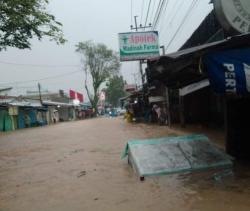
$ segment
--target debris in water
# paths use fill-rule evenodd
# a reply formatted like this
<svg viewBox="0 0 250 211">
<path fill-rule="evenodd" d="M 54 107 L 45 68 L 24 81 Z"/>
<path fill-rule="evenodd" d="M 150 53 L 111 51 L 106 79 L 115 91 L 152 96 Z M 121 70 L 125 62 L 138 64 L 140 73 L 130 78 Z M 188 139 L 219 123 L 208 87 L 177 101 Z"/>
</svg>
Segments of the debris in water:
<svg viewBox="0 0 250 211">
<path fill-rule="evenodd" d="M 226 177 L 233 176 L 233 172 L 230 168 L 230 170 L 227 170 L 220 172 L 214 174 L 213 177 L 214 180 L 219 182 L 220 181 L 224 178 Z"/>
<path fill-rule="evenodd" d="M 86 171 L 82 171 L 78 174 L 77 178 L 78 176 L 78 178 L 86 175 Z"/>
<path fill-rule="evenodd" d="M 85 151 L 83 150 L 85 149 L 75 149 L 77 150 L 73 150 L 70 154 L 81 152 Z"/>
<path fill-rule="evenodd" d="M 217 169 L 226 169 L 231 168 L 233 163 L 228 155 L 221 151 L 214 145 L 212 144 L 206 136 L 202 135 L 187 135 L 189 136 L 184 136 L 166 137 L 154 139 L 138 140 L 129 141 L 127 144 L 122 156 L 122 158 L 128 157 L 128 161 L 129 163 L 137 173 L 139 176 L 141 181 L 143 181 L 145 176 L 149 176 L 158 175 L 189 172 L 200 170 Z M 225 174 L 216 176 L 217 179 L 221 178 Z M 230 173 L 225 173 L 226 175 Z"/>
</svg>

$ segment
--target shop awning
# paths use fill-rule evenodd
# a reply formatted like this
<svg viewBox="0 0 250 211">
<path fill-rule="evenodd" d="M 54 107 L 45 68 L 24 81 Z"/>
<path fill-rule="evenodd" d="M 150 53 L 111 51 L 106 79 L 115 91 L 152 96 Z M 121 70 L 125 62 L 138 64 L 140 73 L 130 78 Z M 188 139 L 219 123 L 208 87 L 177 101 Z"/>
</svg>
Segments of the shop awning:
<svg viewBox="0 0 250 211">
<path fill-rule="evenodd" d="M 184 96 L 199 90 L 203 88 L 207 87 L 211 84 L 210 83 L 208 79 L 206 79 L 195 83 L 193 83 L 184 87 L 180 89 L 179 90 L 179 94 L 180 96 Z"/>
<path fill-rule="evenodd" d="M 250 47 L 250 34 L 245 34 L 227 38 L 223 40 L 194 47 L 183 50 L 173 53 L 162 56 L 155 60 L 148 61 L 148 65 L 149 67 L 147 71 L 149 82 L 155 80 L 159 80 L 169 87 L 178 88 L 200 81 L 208 77 L 206 69 L 202 61 L 206 54 L 213 54 L 218 52 Z"/>
</svg>

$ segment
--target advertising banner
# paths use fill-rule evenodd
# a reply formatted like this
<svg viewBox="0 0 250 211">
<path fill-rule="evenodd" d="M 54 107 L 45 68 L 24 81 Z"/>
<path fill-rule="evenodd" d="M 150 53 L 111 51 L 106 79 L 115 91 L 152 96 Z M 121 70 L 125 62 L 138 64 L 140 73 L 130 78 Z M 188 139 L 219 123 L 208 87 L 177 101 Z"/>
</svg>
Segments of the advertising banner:
<svg viewBox="0 0 250 211">
<path fill-rule="evenodd" d="M 232 31 L 232 30 L 236 31 L 240 33 L 249 33 L 250 31 L 250 1 L 248 0 L 214 0 L 214 6 L 217 17 L 224 29 L 228 31 Z"/>
<path fill-rule="evenodd" d="M 85 101 L 84 100 L 83 94 L 77 92 L 73 90 L 69 90 L 69 93 L 70 99 L 76 99 L 80 101 L 81 102 Z"/>
<path fill-rule="evenodd" d="M 221 94 L 226 93 L 245 94 L 250 93 L 250 48 L 243 49 L 237 49 L 219 52 L 207 53 L 209 54 L 205 55 L 204 62 L 208 71 L 209 80 L 211 85 L 216 92 Z"/>
<path fill-rule="evenodd" d="M 119 33 L 119 40 L 120 56 L 120 60 L 123 61 L 130 61 L 148 59 L 155 58 L 159 56 L 158 31 L 151 31 L 149 32 L 135 32 L 123 33 Z"/>
<path fill-rule="evenodd" d="M 127 92 L 133 92 L 137 90 L 137 88 L 136 84 L 127 84 L 124 86 L 124 90 Z"/>
</svg>

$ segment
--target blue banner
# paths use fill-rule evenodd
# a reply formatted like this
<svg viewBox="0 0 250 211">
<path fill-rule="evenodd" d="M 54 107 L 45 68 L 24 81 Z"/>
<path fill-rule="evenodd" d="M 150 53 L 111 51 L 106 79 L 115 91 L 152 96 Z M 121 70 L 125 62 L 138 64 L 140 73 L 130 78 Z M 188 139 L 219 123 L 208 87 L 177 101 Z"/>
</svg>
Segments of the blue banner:
<svg viewBox="0 0 250 211">
<path fill-rule="evenodd" d="M 222 94 L 226 93 L 245 94 L 250 93 L 250 48 L 246 48 L 240 49 L 229 50 L 218 52 L 214 52 L 206 54 L 203 61 L 205 65 L 208 72 L 210 83 L 215 92 Z"/>
</svg>

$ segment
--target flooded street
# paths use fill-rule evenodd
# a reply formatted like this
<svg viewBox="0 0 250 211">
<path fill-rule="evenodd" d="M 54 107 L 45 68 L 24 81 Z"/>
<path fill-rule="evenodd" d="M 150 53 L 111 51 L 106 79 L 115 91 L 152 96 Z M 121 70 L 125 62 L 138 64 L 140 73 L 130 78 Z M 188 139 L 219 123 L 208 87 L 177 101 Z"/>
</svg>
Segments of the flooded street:
<svg viewBox="0 0 250 211">
<path fill-rule="evenodd" d="M 61 123 L 51 126 L 21 130 L 9 133 L 0 134 L 0 211 L 68 211 L 105 210 L 109 211 L 168 210 L 176 210 L 229 211 L 233 210 L 250 211 L 250 164 L 236 163 L 233 175 L 219 175 L 216 180 L 214 176 L 218 171 L 202 172 L 190 174 L 158 176 L 154 177 L 148 177 L 142 183 L 125 160 L 119 159 L 127 141 L 133 139 L 159 137 L 169 135 L 182 135 L 188 133 L 188 129 L 181 133 L 178 129 L 169 129 L 164 126 L 137 124 L 129 124 L 120 118 L 100 118 L 81 121 Z M 214 138 L 217 145 L 222 146 L 221 140 L 223 135 L 210 132 L 210 138 Z M 192 131 L 200 132 L 201 128 L 196 128 Z"/>
</svg>

